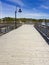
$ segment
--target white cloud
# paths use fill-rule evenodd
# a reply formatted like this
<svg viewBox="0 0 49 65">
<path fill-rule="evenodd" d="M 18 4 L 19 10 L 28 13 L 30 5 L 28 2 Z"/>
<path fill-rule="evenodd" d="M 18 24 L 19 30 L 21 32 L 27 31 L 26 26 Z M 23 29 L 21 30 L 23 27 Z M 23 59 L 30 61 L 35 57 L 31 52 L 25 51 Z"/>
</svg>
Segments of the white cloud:
<svg viewBox="0 0 49 65">
<path fill-rule="evenodd" d="M 0 0 L 0 18 L 2 18 L 2 2 Z"/>
<path fill-rule="evenodd" d="M 23 4 L 22 0 L 6 0 L 14 3 L 16 3 L 21 6 L 24 6 L 24 2 Z"/>
<path fill-rule="evenodd" d="M 0 0 L 0 11 L 2 8 L 2 2 Z"/>
<path fill-rule="evenodd" d="M 14 10 L 13 11 L 15 10 L 15 6 L 10 5 L 6 3 L 2 3 L 2 10 L 8 11 L 12 10 L 10 11 Z"/>
<path fill-rule="evenodd" d="M 0 18 L 5 17 L 9 17 L 7 16 L 11 17 L 10 16 L 14 17 L 15 11 L 15 6 L 14 6 L 4 3 L 1 4 L 0 13 L 1 14 Z"/>
<path fill-rule="evenodd" d="M 39 12 L 39 9 L 35 8 L 34 8 L 30 11 L 35 12 Z"/>
<path fill-rule="evenodd" d="M 31 18 L 40 19 L 45 18 L 49 18 L 49 15 L 45 13 L 33 13 L 35 12 L 31 13 L 27 12 L 25 13 L 19 14 L 18 17 L 21 18 Z"/>
<path fill-rule="evenodd" d="M 38 9 L 34 8 L 31 10 L 35 11 Z"/>
<path fill-rule="evenodd" d="M 43 18 L 49 18 L 49 14 L 37 12 L 37 9 L 35 8 L 33 8 L 32 11 L 28 10 L 24 10 L 26 9 L 22 10 L 22 13 L 17 13 L 17 18 L 37 18 L 35 19 Z M 4 3 L 1 4 L 1 1 L 0 3 L 0 7 L 2 4 L 2 10 L 3 10 L 2 14 L 3 16 L 1 17 L 7 17 L 5 16 L 9 17 L 7 16 L 12 17 L 16 17 L 13 15 L 15 15 L 14 11 L 15 13 L 15 7 L 11 5 L 8 5 Z M 1 12 L 0 11 L 0 13 L 1 13 Z"/>
<path fill-rule="evenodd" d="M 41 5 L 41 7 L 45 9 L 49 9 L 49 6 Z"/>
</svg>

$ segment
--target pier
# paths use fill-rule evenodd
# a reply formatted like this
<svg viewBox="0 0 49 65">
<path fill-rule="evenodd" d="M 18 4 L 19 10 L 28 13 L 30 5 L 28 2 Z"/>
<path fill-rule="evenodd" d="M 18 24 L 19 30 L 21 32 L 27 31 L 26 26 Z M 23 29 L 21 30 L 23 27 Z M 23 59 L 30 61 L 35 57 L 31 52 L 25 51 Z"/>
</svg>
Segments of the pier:
<svg viewBox="0 0 49 65">
<path fill-rule="evenodd" d="M 2 36 L 0 36 L 0 65 L 49 65 L 49 46 L 42 36 L 40 34 L 35 28 L 34 25 L 25 24 L 21 26 L 20 27 L 9 32 Z"/>
</svg>

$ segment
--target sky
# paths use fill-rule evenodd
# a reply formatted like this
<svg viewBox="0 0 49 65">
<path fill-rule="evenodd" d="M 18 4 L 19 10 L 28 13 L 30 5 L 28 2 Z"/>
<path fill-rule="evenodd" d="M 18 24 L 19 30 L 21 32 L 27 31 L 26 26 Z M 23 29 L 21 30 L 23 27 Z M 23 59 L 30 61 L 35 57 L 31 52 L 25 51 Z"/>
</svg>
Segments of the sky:
<svg viewBox="0 0 49 65">
<path fill-rule="evenodd" d="M 44 19 L 42 18 L 46 19 L 44 18 L 49 19 L 49 0 L 0 0 L 0 18 L 7 17 L 15 17 L 15 12 L 17 8 L 17 18 L 27 18 L 40 19 Z M 18 11 L 20 7 L 22 11 L 21 13 L 19 12 Z"/>
</svg>

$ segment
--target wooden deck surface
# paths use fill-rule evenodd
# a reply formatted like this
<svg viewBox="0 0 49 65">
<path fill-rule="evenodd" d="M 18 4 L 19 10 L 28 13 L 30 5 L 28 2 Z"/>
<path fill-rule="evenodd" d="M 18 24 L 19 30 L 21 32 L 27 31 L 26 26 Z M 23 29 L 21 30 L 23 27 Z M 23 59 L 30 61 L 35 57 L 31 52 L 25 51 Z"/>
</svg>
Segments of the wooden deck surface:
<svg viewBox="0 0 49 65">
<path fill-rule="evenodd" d="M 47 43 L 39 33 L 34 27 L 33 25 L 22 25 L 22 26 L 6 34 L 2 36 L 0 36 L 0 65 L 49 65 L 49 45 Z"/>
</svg>

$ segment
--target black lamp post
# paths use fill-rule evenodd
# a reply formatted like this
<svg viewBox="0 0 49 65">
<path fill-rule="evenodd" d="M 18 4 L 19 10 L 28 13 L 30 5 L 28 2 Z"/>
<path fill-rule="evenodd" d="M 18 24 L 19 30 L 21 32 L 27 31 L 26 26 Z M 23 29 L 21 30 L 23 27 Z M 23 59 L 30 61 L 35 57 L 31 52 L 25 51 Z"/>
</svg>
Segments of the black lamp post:
<svg viewBox="0 0 49 65">
<path fill-rule="evenodd" d="M 16 7 L 15 16 L 15 30 L 17 26 L 16 20 L 17 16 L 17 8 Z M 20 14 L 22 12 L 21 7 L 18 11 Z"/>
<path fill-rule="evenodd" d="M 16 15 L 17 11 L 15 11 L 15 29 L 16 27 Z"/>
</svg>

